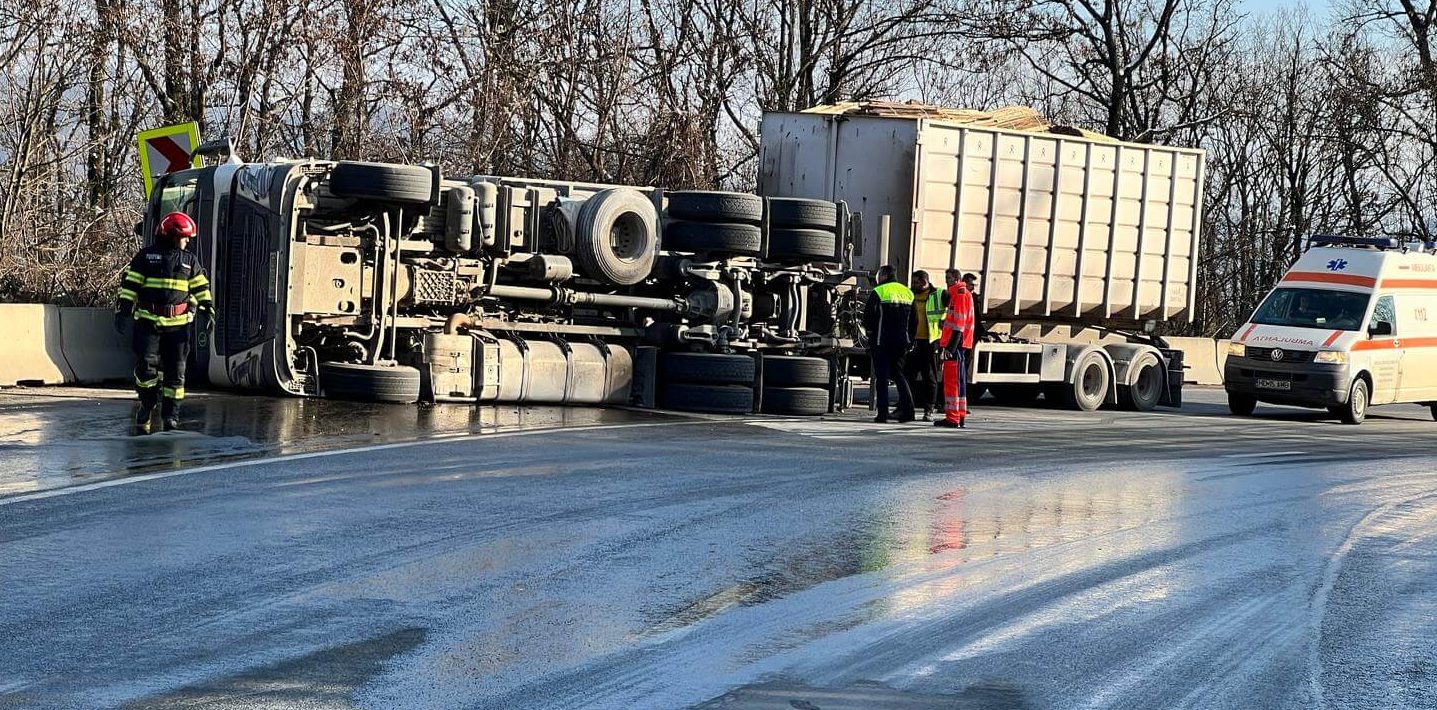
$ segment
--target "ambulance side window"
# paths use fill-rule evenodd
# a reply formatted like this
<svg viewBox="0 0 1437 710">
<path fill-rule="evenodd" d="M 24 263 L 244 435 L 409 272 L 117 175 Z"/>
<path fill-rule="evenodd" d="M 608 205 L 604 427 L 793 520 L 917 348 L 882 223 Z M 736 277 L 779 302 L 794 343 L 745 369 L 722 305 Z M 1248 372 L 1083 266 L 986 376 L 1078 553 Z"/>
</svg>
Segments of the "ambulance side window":
<svg viewBox="0 0 1437 710">
<path fill-rule="evenodd" d="M 1387 334 L 1396 334 L 1396 321 L 1394 301 L 1392 296 L 1382 296 L 1378 300 L 1374 308 L 1373 314 L 1368 327 L 1369 333 L 1379 330 L 1378 323 L 1387 323 Z"/>
</svg>

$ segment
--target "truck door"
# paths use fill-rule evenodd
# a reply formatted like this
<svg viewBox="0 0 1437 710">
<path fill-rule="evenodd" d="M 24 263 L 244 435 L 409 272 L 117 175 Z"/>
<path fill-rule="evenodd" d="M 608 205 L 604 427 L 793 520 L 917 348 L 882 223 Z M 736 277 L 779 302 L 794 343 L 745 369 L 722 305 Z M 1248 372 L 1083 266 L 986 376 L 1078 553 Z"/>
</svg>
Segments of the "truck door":
<svg viewBox="0 0 1437 710">
<path fill-rule="evenodd" d="M 1373 382 L 1372 405 L 1397 401 L 1402 384 L 1404 348 L 1402 347 L 1403 323 L 1399 323 L 1397 307 L 1393 295 L 1382 295 L 1377 300 L 1367 328 L 1368 340 L 1358 344 L 1360 349 L 1368 351 L 1370 357 L 1369 366 Z"/>
</svg>

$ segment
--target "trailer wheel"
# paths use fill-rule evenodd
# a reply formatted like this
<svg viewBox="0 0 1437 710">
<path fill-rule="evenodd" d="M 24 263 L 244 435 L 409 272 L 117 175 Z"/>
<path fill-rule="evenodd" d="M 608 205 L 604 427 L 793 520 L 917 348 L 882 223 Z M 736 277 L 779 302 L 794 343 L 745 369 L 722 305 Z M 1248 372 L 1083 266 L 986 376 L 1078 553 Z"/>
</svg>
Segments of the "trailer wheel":
<svg viewBox="0 0 1437 710">
<path fill-rule="evenodd" d="M 648 277 L 652 271 L 660 248 L 657 213 L 651 200 L 638 191 L 629 189 L 611 189 L 600 192 L 584 202 L 579 212 L 576 237 L 577 256 L 585 275 L 611 284 L 623 286 L 636 284 Z"/>
<path fill-rule="evenodd" d="M 756 255 L 761 252 L 762 232 L 759 227 L 747 224 L 692 222 L 673 222 L 668 225 L 665 236 L 665 248 L 676 251 L 747 255 Z"/>
<path fill-rule="evenodd" d="M 1370 389 L 1366 379 L 1362 377 L 1353 379 L 1347 403 L 1341 409 L 1341 417 L 1344 424 L 1358 425 L 1364 422 L 1370 399 Z"/>
<path fill-rule="evenodd" d="M 809 387 L 767 387 L 763 389 L 762 411 L 769 414 L 815 416 L 826 414 L 828 410 L 829 398 L 828 392 L 824 389 Z"/>
<path fill-rule="evenodd" d="M 772 260 L 789 259 L 835 261 L 836 237 L 833 232 L 814 229 L 774 229 L 770 231 L 768 255 Z"/>
<path fill-rule="evenodd" d="M 1163 388 L 1166 382 L 1166 378 L 1160 362 L 1155 354 L 1149 352 L 1138 357 L 1129 367 L 1130 383 L 1118 388 L 1119 403 L 1123 408 L 1135 411 L 1149 411 L 1155 408 L 1161 400 Z"/>
<path fill-rule="evenodd" d="M 798 198 L 769 198 L 769 219 L 772 226 L 784 228 L 811 228 L 832 231 L 836 228 L 838 217 L 837 204 L 828 201 Z"/>
<path fill-rule="evenodd" d="M 660 398 L 660 404 L 664 409 L 729 414 L 748 414 L 753 412 L 753 390 L 749 387 L 737 385 L 706 385 L 683 383 L 671 383 L 664 386 Z"/>
<path fill-rule="evenodd" d="M 667 193 L 668 203 L 668 215 L 677 219 L 704 222 L 730 222 L 759 224 L 763 216 L 763 199 L 752 194 L 713 191 L 676 191 Z"/>
<path fill-rule="evenodd" d="M 1063 390 L 1064 400 L 1067 407 L 1084 411 L 1094 411 L 1104 403 L 1109 387 L 1111 374 L 1104 358 L 1095 351 L 1090 351 L 1079 357 L 1072 369 L 1072 379 Z"/>
<path fill-rule="evenodd" d="M 1237 416 L 1251 416 L 1255 411 L 1257 403 L 1256 397 L 1248 394 L 1228 392 L 1228 405 L 1230 413 Z"/>
<path fill-rule="evenodd" d="M 343 161 L 336 164 L 331 171 L 328 184 L 330 192 L 337 196 L 401 203 L 430 204 L 436 199 L 434 173 L 426 167 L 410 165 Z"/>
<path fill-rule="evenodd" d="M 733 384 L 752 385 L 756 378 L 756 368 L 754 359 L 745 355 L 680 352 L 667 352 L 660 355 L 659 364 L 659 373 L 662 381 L 671 383 L 714 384 Z"/>
<path fill-rule="evenodd" d="M 763 379 L 765 387 L 813 387 L 828 388 L 830 381 L 830 367 L 828 361 L 821 358 L 797 356 L 765 356 L 763 360 Z"/>
<path fill-rule="evenodd" d="M 344 363 L 321 363 L 319 367 L 321 385 L 325 396 L 330 398 L 363 402 L 412 403 L 418 401 L 420 394 L 420 372 L 416 368 L 404 366 L 386 366 Z"/>
</svg>

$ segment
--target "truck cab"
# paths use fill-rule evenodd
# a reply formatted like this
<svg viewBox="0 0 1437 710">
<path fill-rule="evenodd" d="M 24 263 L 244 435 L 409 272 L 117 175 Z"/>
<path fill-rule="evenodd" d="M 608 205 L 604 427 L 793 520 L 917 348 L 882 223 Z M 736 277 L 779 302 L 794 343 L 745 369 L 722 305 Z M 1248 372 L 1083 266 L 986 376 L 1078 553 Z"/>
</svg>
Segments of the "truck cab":
<svg viewBox="0 0 1437 710">
<path fill-rule="evenodd" d="M 1437 327 L 1430 315 L 1437 312 L 1437 253 L 1409 249 L 1393 238 L 1313 237 L 1308 248 L 1229 342 L 1223 380 L 1232 414 L 1250 416 L 1259 402 L 1327 409 L 1348 424 L 1361 424 L 1370 406 L 1397 403 L 1431 403 L 1437 400 Z"/>
</svg>

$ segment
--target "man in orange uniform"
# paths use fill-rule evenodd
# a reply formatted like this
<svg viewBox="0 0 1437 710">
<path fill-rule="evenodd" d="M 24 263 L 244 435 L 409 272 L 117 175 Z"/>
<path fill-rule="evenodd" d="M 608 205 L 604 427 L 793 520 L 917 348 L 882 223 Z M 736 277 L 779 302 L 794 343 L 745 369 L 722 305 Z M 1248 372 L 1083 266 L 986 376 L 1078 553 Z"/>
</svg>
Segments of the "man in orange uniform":
<svg viewBox="0 0 1437 710">
<path fill-rule="evenodd" d="M 963 428 L 968 411 L 966 391 L 966 372 L 965 353 L 973 347 L 975 317 L 973 297 L 962 280 L 953 279 L 948 291 L 948 308 L 943 322 L 940 343 L 943 362 L 943 378 L 945 401 L 945 417 L 934 422 L 935 427 Z"/>
</svg>

